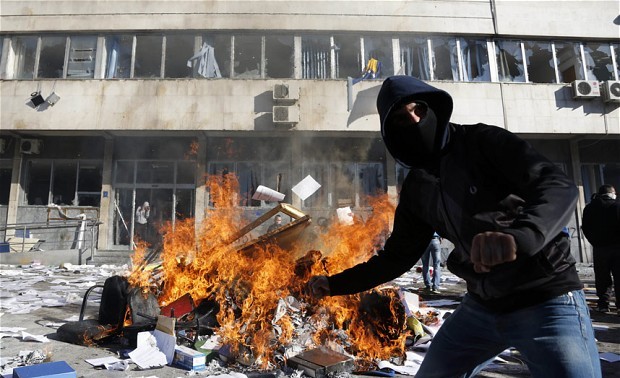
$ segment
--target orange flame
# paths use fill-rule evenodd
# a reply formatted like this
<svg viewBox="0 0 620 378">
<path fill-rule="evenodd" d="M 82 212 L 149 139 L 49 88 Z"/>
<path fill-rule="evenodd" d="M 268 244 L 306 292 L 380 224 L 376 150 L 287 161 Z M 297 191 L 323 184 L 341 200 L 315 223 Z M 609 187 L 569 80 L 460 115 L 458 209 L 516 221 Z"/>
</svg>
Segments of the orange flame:
<svg viewBox="0 0 620 378">
<path fill-rule="evenodd" d="M 241 210 L 236 204 L 238 193 L 238 180 L 231 174 L 208 176 L 206 181 L 212 206 L 197 232 L 194 219 L 178 220 L 173 229 L 169 224 L 165 226 L 161 259 L 163 288 L 158 296 L 160 304 L 165 305 L 189 293 L 196 303 L 206 298 L 217 300 L 220 307 L 216 317 L 220 326 L 217 332 L 223 344 L 230 345 L 232 353 L 239 357 L 248 352 L 260 368 L 267 368 L 272 361 L 276 349 L 290 345 L 295 336 L 295 327 L 290 315 L 275 316 L 279 301 L 290 296 L 300 296 L 301 290 L 309 275 L 336 273 L 367 259 L 380 247 L 390 228 L 394 206 L 385 194 L 369 199 L 373 210 L 366 220 L 358 217 L 353 225 L 335 224 L 328 231 L 319 233 L 314 241 L 325 258 L 312 260 L 308 271 L 302 276 L 296 273 L 296 260 L 312 249 L 309 244 L 298 243 L 291 252 L 273 244 L 259 245 L 250 252 L 239 252 L 233 246 L 239 229 L 250 221 L 243 219 Z M 360 295 L 327 298 L 321 301 L 322 309 L 314 304 L 317 309 L 309 320 L 315 327 L 314 341 L 318 344 L 343 343 L 332 331 L 333 326 L 345 331 L 352 346 L 348 351 L 362 359 L 387 358 L 404 351 L 405 336 L 401 329 L 387 331 L 398 336 L 393 339 L 381 338 L 370 330 L 381 327 L 368 327 L 359 311 Z M 134 269 L 129 280 L 132 285 L 142 286 L 149 281 L 139 263 L 145 253 L 145 247 L 139 245 L 134 256 Z M 402 316 L 394 308 L 398 296 L 390 296 L 390 310 L 394 317 Z M 397 321 L 388 323 L 401 324 Z"/>
</svg>

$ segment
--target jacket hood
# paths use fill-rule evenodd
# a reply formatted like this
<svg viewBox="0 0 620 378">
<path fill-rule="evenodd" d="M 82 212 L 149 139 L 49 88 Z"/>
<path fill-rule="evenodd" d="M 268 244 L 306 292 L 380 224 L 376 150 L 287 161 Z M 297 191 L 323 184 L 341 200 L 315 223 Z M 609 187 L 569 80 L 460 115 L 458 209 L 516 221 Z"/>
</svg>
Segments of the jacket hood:
<svg viewBox="0 0 620 378">
<path fill-rule="evenodd" d="M 437 159 L 449 140 L 449 130 L 448 126 L 453 108 L 452 98 L 447 92 L 431 86 L 416 78 L 402 75 L 389 77 L 384 81 L 377 98 L 377 109 L 380 117 L 382 137 L 389 152 L 399 163 L 407 167 L 423 167 L 436 157 Z M 437 118 L 437 125 L 433 145 L 433 155 L 421 156 L 416 150 L 411 140 L 411 148 L 403 148 L 402 136 L 394 133 L 386 122 L 390 113 L 396 106 L 414 100 L 424 101 L 429 107 Z"/>
</svg>

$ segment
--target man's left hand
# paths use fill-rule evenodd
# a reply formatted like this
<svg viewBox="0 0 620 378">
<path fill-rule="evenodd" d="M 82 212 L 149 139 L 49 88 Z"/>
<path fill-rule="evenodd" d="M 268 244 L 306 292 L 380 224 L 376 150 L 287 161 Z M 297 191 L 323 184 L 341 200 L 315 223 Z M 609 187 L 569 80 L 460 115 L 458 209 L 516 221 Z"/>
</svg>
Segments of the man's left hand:
<svg viewBox="0 0 620 378">
<path fill-rule="evenodd" d="M 507 262 L 516 260 L 516 243 L 512 235 L 500 232 L 485 232 L 475 235 L 472 241 L 472 245 L 470 257 L 474 265 L 474 270 L 478 273 L 485 273 L 490 271 L 491 267 Z"/>
</svg>

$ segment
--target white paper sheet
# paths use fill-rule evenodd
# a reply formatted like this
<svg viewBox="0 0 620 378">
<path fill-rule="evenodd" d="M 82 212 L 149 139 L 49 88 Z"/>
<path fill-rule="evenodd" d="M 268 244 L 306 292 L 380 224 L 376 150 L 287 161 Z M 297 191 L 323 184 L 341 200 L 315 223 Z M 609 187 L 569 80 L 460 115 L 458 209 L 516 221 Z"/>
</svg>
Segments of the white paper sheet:
<svg viewBox="0 0 620 378">
<path fill-rule="evenodd" d="M 157 347 L 153 347 L 146 345 L 137 348 L 128 354 L 132 361 L 134 363 L 141 369 L 145 370 L 146 369 L 155 368 L 163 366 L 167 364 L 166 355 L 160 351 Z"/>
<path fill-rule="evenodd" d="M 320 184 L 309 175 L 302 180 L 291 189 L 302 201 L 306 199 L 317 191 L 321 186 Z"/>
</svg>

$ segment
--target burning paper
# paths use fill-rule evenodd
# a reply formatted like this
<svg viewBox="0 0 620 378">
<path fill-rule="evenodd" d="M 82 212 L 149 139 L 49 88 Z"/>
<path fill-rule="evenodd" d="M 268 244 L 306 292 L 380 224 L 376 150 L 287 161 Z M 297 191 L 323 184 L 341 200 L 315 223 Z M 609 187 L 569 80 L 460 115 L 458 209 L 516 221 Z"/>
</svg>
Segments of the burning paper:
<svg viewBox="0 0 620 378">
<path fill-rule="evenodd" d="M 300 197 L 301 201 L 306 199 L 317 191 L 321 186 L 318 182 L 313 179 L 309 174 L 301 181 L 292 188 L 292 190 L 296 195 Z"/>
<path fill-rule="evenodd" d="M 345 207 L 343 208 L 338 208 L 337 210 L 337 214 L 339 222 L 346 225 L 352 225 L 354 222 L 353 214 L 351 208 L 349 207 Z"/>
<path fill-rule="evenodd" d="M 259 185 L 254 194 L 252 199 L 257 200 L 261 200 L 269 202 L 278 202 L 284 200 L 285 196 L 286 195 L 279 192 L 269 188 L 262 185 Z"/>
</svg>

